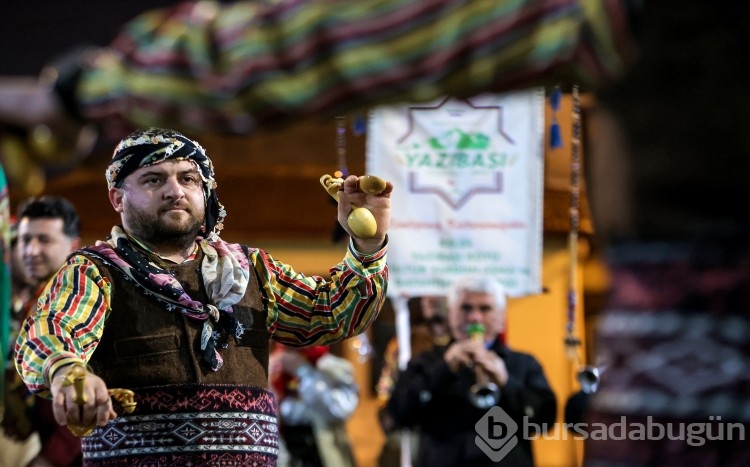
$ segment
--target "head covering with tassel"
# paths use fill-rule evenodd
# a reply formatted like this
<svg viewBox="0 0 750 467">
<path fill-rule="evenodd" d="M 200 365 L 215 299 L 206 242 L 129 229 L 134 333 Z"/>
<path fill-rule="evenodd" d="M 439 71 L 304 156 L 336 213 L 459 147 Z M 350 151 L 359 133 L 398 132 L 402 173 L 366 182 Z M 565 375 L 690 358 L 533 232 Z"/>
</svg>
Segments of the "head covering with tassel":
<svg viewBox="0 0 750 467">
<path fill-rule="evenodd" d="M 157 301 L 164 304 L 166 311 L 180 312 L 189 318 L 204 321 L 200 346 L 200 359 L 216 372 L 222 365 L 223 361 L 218 349 L 226 346 L 228 336 L 239 338 L 250 323 L 241 323 L 233 313 L 232 306 L 240 301 L 244 295 L 249 281 L 249 261 L 241 246 L 224 242 L 219 236 L 226 213 L 217 196 L 213 165 L 203 148 L 196 142 L 173 130 L 152 128 L 137 131 L 121 141 L 115 149 L 110 166 L 105 170 L 109 189 L 120 188 L 124 179 L 140 168 L 174 159 L 193 161 L 199 168 L 203 182 L 204 197 L 206 205 L 205 238 L 195 238 L 204 254 L 200 269 L 210 303 L 202 303 L 189 297 L 181 283 L 166 270 L 157 256 L 119 226 L 114 226 L 108 241 L 98 241 L 95 246 L 83 249 L 129 278 Z"/>
</svg>

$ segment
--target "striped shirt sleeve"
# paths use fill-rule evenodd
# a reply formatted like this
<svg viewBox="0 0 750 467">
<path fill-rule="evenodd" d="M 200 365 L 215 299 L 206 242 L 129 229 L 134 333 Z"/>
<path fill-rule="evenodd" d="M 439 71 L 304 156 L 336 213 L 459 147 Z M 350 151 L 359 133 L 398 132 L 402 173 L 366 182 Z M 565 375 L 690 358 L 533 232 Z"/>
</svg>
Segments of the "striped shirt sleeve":
<svg viewBox="0 0 750 467">
<path fill-rule="evenodd" d="M 370 255 L 363 255 L 357 252 L 351 241 L 344 260 L 330 270 L 330 281 L 318 276 L 306 276 L 293 270 L 290 266 L 273 259 L 268 253 L 258 249 L 250 250 L 250 260 L 259 275 L 268 312 L 267 326 L 274 340 L 289 346 L 325 345 L 334 343 L 361 333 L 374 322 L 384 302 L 388 276 L 386 261 L 386 247 Z"/>
<path fill-rule="evenodd" d="M 111 46 L 100 51 L 83 70 L 77 89 L 79 112 L 89 119 L 115 121 L 142 126 L 155 125 L 246 134 L 259 125 L 298 117 L 342 114 L 377 104 L 431 100 L 446 95 L 464 96 L 551 84 L 577 84 L 583 89 L 594 88 L 619 75 L 635 55 L 632 12 L 640 0 L 360 0 L 348 2 L 298 1 L 187 2 L 168 9 L 150 11 L 127 23 Z"/>
<path fill-rule="evenodd" d="M 49 378 L 60 366 L 75 362 L 87 362 L 94 351 L 103 332 L 104 319 L 109 308 L 111 292 L 111 284 L 99 272 L 98 268 L 88 259 L 81 255 L 73 255 L 63 266 L 47 285 L 37 302 L 37 312 L 26 319 L 16 342 L 16 367 L 32 393 L 48 396 Z"/>
</svg>

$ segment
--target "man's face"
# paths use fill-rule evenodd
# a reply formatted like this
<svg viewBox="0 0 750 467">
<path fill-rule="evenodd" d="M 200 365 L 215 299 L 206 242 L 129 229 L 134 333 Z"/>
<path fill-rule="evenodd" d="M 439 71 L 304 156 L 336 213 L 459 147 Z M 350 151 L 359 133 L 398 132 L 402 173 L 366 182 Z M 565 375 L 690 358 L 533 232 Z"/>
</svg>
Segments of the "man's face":
<svg viewBox="0 0 750 467">
<path fill-rule="evenodd" d="M 172 160 L 141 168 L 126 177 L 121 188 L 110 189 L 110 199 L 117 212 L 121 213 L 122 221 L 126 231 L 142 241 L 153 244 L 160 244 L 187 239 L 193 240 L 200 232 L 205 219 L 205 205 L 202 180 L 197 167 L 193 162 L 185 160 Z"/>
<path fill-rule="evenodd" d="M 498 308 L 495 298 L 492 294 L 475 292 L 465 292 L 459 299 L 450 311 L 450 323 L 453 336 L 458 339 L 468 338 L 467 329 L 468 325 L 474 323 L 482 324 L 485 329 L 484 340 L 487 341 L 495 338 L 503 329 L 504 317 L 505 311 Z"/>
<path fill-rule="evenodd" d="M 20 220 L 18 227 L 18 243 L 25 273 L 31 280 L 39 282 L 48 280 L 62 265 L 69 254 L 78 247 L 79 239 L 69 237 L 63 232 L 64 222 L 59 218 L 43 218 L 31 219 L 25 217 Z"/>
</svg>

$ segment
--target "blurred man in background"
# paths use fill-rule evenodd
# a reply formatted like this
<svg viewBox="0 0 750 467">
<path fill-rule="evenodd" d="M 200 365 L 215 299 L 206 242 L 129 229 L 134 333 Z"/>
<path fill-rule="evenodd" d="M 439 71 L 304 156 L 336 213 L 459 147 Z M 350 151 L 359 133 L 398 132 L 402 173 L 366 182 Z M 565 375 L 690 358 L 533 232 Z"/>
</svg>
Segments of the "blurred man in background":
<svg viewBox="0 0 750 467">
<path fill-rule="evenodd" d="M 532 355 L 511 350 L 500 339 L 505 324 L 506 302 L 505 291 L 501 284 L 488 277 L 466 277 L 455 284 L 448 296 L 449 323 L 452 339 L 446 346 L 438 346 L 412 359 L 406 369 L 399 376 L 386 410 L 399 427 L 418 428 L 419 438 L 416 466 L 428 467 L 470 465 L 474 466 L 495 465 L 475 441 L 477 435 L 476 424 L 491 407 L 498 405 L 521 427 L 527 419 L 529 426 L 551 427 L 556 417 L 556 400 L 540 364 Z M 534 466 L 530 440 L 522 438 L 499 465 Z"/>
<path fill-rule="evenodd" d="M 30 297 L 12 315 L 16 330 L 28 315 L 35 312 L 37 302 L 48 281 L 64 263 L 69 254 L 80 246 L 80 219 L 75 206 L 65 198 L 49 195 L 25 200 L 18 208 L 17 235 L 17 246 L 24 277 L 32 284 Z M 23 383 L 15 368 L 11 367 L 5 370 L 6 392 L 4 396 L 5 414 L 2 424 L 5 435 L 17 441 L 24 441 L 34 433 L 38 434 L 42 449 L 27 466 L 31 467 L 69 467 L 81 465 L 82 459 L 80 439 L 73 436 L 67 428 L 56 423 L 50 400 L 32 395 Z"/>
</svg>

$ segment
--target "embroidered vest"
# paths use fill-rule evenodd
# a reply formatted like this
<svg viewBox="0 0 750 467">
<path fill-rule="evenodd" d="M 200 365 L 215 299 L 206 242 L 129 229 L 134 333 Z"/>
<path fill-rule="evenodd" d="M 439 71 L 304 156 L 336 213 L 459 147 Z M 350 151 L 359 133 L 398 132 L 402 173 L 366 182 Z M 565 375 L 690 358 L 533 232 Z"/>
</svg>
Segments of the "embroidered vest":
<svg viewBox="0 0 750 467">
<path fill-rule="evenodd" d="M 91 258 L 112 285 L 110 312 L 106 319 L 101 340 L 89 362 L 93 371 L 105 380 L 109 388 L 123 388 L 135 391 L 136 409 L 131 415 L 114 408 L 121 415 L 104 427 L 97 427 L 91 435 L 82 439 L 84 466 L 145 465 L 275 465 L 278 452 L 278 429 L 274 397 L 268 389 L 268 364 L 269 336 L 265 325 L 266 317 L 258 281 L 252 269 L 246 295 L 232 308 L 245 328 L 244 335 L 237 341 L 230 337 L 227 348 L 219 349 L 225 364 L 216 372 L 201 363 L 198 351 L 203 322 L 190 319 L 178 312 L 171 312 L 118 271 L 111 269 L 96 258 Z M 201 278 L 200 265 L 204 254 L 200 251 L 196 260 L 168 267 L 192 299 L 206 301 L 207 294 Z"/>
<path fill-rule="evenodd" d="M 263 307 L 258 281 L 252 270 L 245 296 L 232 309 L 245 328 L 245 332 L 238 342 L 230 336 L 228 349 L 218 349 L 225 363 L 219 371 L 213 371 L 199 361 L 200 333 L 204 322 L 191 319 L 178 312 L 167 311 L 162 304 L 145 294 L 121 273 L 106 266 L 99 259 L 91 258 L 101 272 L 112 284 L 111 309 L 106 319 L 102 338 L 89 362 L 94 372 L 105 380 L 109 387 L 131 388 L 169 384 L 239 384 L 267 388 L 269 339 L 266 327 L 266 313 Z M 206 303 L 207 295 L 200 273 L 200 268 L 203 252 L 199 251 L 196 259 L 185 263 L 169 265 L 167 269 L 180 281 L 190 298 Z"/>
</svg>

